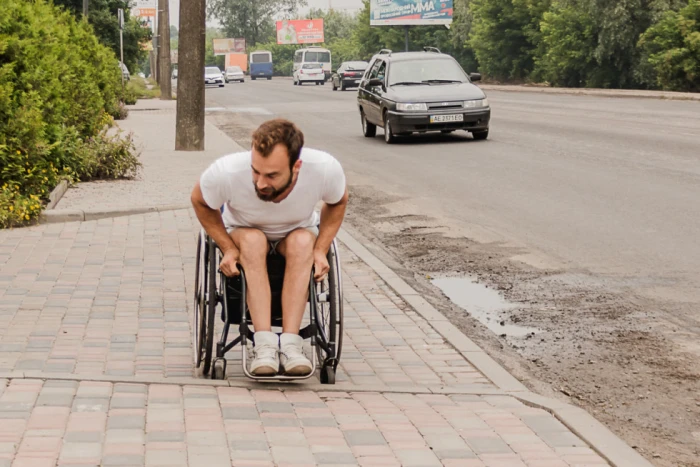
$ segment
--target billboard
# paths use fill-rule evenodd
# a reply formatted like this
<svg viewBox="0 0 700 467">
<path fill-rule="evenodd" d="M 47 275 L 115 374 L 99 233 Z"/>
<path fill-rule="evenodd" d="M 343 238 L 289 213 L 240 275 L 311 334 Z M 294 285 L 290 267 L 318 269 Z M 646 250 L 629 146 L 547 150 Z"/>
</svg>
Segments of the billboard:
<svg viewBox="0 0 700 467">
<path fill-rule="evenodd" d="M 223 39 L 213 39 L 213 43 L 214 55 L 226 55 L 230 53 L 245 53 L 246 49 L 246 43 L 245 38 L 227 38 Z"/>
<path fill-rule="evenodd" d="M 410 25 L 448 25 L 452 23 L 453 11 L 453 0 L 370 0 L 370 26 Z"/>
<path fill-rule="evenodd" d="M 309 20 L 287 20 L 277 21 L 277 44 L 301 44 L 324 43 L 324 24 L 323 19 L 311 19 Z"/>
<path fill-rule="evenodd" d="M 155 17 L 156 15 L 157 0 L 136 0 L 131 11 L 133 16 L 142 17 Z"/>
</svg>

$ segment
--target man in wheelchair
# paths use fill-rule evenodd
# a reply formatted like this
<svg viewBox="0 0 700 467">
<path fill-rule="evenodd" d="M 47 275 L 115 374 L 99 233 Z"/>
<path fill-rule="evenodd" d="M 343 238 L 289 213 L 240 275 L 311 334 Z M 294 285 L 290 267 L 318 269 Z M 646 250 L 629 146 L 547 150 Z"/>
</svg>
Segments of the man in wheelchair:
<svg viewBox="0 0 700 467">
<path fill-rule="evenodd" d="M 348 198 L 345 175 L 340 163 L 328 153 L 304 147 L 304 134 L 291 122 L 280 118 L 263 123 L 254 133 L 251 150 L 225 156 L 215 161 L 202 175 L 192 193 L 191 199 L 197 216 L 203 228 L 219 247 L 223 256 L 220 262 L 220 272 L 229 277 L 240 275 L 238 264 L 244 269 L 248 291 L 247 302 L 254 328 L 254 359 L 249 369 L 254 376 L 272 376 L 278 373 L 280 361 L 286 375 L 305 376 L 312 372 L 312 364 L 302 351 L 303 340 L 299 333 L 308 297 L 312 266 L 316 281 L 323 279 L 329 270 L 327 253 L 344 219 Z M 271 290 L 268 276 L 266 256 L 275 252 L 285 257 L 284 279 L 281 296 L 283 329 L 280 338 L 271 329 Z M 319 202 L 323 203 L 320 216 L 316 209 Z"/>
</svg>

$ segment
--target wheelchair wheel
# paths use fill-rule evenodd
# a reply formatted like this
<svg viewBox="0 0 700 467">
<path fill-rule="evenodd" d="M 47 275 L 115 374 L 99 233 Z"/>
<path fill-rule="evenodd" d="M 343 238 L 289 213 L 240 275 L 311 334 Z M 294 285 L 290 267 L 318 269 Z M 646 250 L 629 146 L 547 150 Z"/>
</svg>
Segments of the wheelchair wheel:
<svg viewBox="0 0 700 467">
<path fill-rule="evenodd" d="M 316 346 L 317 357 L 321 365 L 321 383 L 326 384 L 335 384 L 335 372 L 338 365 L 342 347 L 343 325 L 343 302 L 341 281 L 340 260 L 335 240 L 328 253 L 328 259 L 330 267 L 328 275 L 321 283 L 317 284 L 317 304 L 316 309 L 317 313 L 316 320 L 318 327 L 318 342 Z"/>
<path fill-rule="evenodd" d="M 202 229 L 198 237 L 195 270 L 194 316 L 193 323 L 193 339 L 194 361 L 195 367 L 199 368 L 201 365 L 206 334 L 206 312 L 207 308 L 206 295 L 206 291 L 208 291 L 208 253 L 206 235 Z"/>
<path fill-rule="evenodd" d="M 214 346 L 216 308 L 219 298 L 217 287 L 218 261 L 218 251 L 211 238 L 207 236 L 207 253 L 208 259 L 205 273 L 208 277 L 207 282 L 206 324 L 203 373 L 207 376 L 211 368 Z"/>
</svg>

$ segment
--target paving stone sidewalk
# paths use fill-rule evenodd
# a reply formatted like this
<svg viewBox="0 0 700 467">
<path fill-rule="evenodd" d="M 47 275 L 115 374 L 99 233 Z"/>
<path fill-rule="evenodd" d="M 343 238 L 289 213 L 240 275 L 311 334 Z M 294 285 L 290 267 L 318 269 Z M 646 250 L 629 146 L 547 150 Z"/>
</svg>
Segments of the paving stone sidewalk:
<svg viewBox="0 0 700 467">
<path fill-rule="evenodd" d="M 527 407 L 509 397 L 468 395 L 433 395 L 253 390 L 239 388 L 166 385 L 114 384 L 103 382 L 13 380 L 1 382 L 0 406 L 4 420 L 0 427 L 0 465 L 23 467 L 56 466 L 190 466 L 194 467 L 239 466 L 403 466 L 407 467 L 454 466 L 529 466 L 550 467 L 607 465 L 603 460 L 560 423 L 543 411 Z"/>
</svg>

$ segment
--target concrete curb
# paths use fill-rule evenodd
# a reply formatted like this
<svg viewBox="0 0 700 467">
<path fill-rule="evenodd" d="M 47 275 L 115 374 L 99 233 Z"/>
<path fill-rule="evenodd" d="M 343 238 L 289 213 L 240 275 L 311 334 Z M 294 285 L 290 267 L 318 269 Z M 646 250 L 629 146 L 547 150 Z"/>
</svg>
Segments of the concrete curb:
<svg viewBox="0 0 700 467">
<path fill-rule="evenodd" d="M 187 209 L 191 207 L 190 205 L 161 205 L 163 206 L 140 207 L 125 209 L 103 210 L 95 210 L 89 211 L 65 209 L 44 211 L 40 217 L 39 223 L 51 223 L 78 222 L 96 220 L 107 218 L 122 217 L 132 215 L 156 212 L 162 212 Z"/>
<path fill-rule="evenodd" d="M 430 304 L 416 291 L 346 231 L 342 229 L 338 235 L 338 239 L 382 278 L 400 297 L 414 308 L 416 312 L 429 322 L 431 326 L 462 354 L 473 366 L 507 395 L 514 397 L 527 405 L 545 410 L 550 413 L 615 467 L 638 467 L 653 466 L 647 460 L 584 410 L 557 400 L 548 398 L 532 393 L 519 381 L 504 369 Z"/>
<path fill-rule="evenodd" d="M 603 97 L 620 98 L 656 99 L 665 100 L 688 101 L 700 102 L 700 93 L 691 93 L 660 91 L 633 90 L 617 89 L 597 89 L 575 88 L 560 88 L 529 86 L 513 85 L 498 85 L 475 83 L 482 89 L 488 91 L 517 92 L 523 92 L 552 94 L 579 95 Z"/>
<path fill-rule="evenodd" d="M 53 189 L 49 196 L 49 201 L 44 210 L 53 210 L 62 198 L 66 192 L 69 186 L 67 180 L 61 180 L 57 186 Z"/>
</svg>

